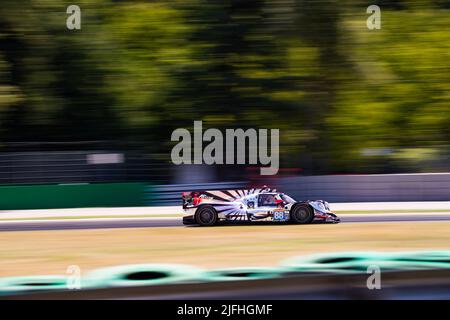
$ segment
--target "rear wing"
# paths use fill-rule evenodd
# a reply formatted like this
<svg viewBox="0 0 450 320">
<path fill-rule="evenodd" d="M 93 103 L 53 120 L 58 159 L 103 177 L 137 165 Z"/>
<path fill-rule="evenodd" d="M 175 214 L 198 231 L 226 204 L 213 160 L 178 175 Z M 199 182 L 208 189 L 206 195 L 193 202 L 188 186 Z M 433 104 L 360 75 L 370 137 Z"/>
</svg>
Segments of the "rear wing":
<svg viewBox="0 0 450 320">
<path fill-rule="evenodd" d="M 200 191 L 194 191 L 192 192 L 183 192 L 182 195 L 182 204 L 184 210 L 187 206 L 195 205 L 194 206 L 198 204 L 200 200 L 200 195 L 204 194 L 204 192 Z"/>
<path fill-rule="evenodd" d="M 231 202 L 251 194 L 258 194 L 268 192 L 276 192 L 276 189 L 271 189 L 266 186 L 261 187 L 263 188 L 241 189 L 215 190 L 205 191 L 200 191 L 182 192 L 182 199 L 183 209 L 189 207 L 196 206 L 202 202 L 206 198 L 210 200 L 216 201 L 220 203 L 227 202 Z"/>
</svg>

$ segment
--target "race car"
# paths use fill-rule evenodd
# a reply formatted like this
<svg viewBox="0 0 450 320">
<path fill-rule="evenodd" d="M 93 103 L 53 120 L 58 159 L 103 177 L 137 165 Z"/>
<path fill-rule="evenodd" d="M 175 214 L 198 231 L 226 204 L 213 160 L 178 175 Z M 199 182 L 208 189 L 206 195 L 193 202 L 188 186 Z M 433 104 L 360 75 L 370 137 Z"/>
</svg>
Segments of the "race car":
<svg viewBox="0 0 450 320">
<path fill-rule="evenodd" d="M 314 221 L 337 223 L 341 220 L 330 210 L 329 205 L 326 201 L 321 200 L 309 201 L 297 201 L 285 194 L 277 192 L 276 189 L 271 189 L 267 187 L 244 190 L 199 191 L 187 192 L 182 193 L 183 208 L 185 212 L 183 219 L 183 224 L 187 225 L 196 224 L 202 226 L 212 226 L 221 222 L 253 222 L 260 221 L 283 222 L 290 222 L 298 224 L 308 224 Z"/>
</svg>

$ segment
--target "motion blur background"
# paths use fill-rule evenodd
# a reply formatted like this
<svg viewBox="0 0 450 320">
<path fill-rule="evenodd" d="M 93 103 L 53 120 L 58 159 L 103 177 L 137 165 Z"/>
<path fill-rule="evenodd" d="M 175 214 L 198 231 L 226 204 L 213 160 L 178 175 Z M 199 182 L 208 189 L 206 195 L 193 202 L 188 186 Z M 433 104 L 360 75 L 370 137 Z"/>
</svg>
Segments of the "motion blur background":
<svg viewBox="0 0 450 320">
<path fill-rule="evenodd" d="M 177 0 L 155 1 L 95 0 L 2 0 L 0 4 L 0 221 L 0 277 L 64 273 L 69 265 L 78 265 L 84 272 L 107 266 L 149 263 L 180 263 L 209 268 L 272 266 L 289 257 L 320 252 L 415 250 L 447 250 L 450 237 L 450 161 L 450 0 L 250 0 Z M 181 226 L 181 191 L 242 188 L 264 184 L 277 187 L 297 199 L 323 199 L 329 201 L 344 223 L 338 225 L 306 226 L 242 226 L 234 228 L 191 228 Z M 277 176 L 260 176 L 257 166 L 235 165 L 194 165 L 176 166 L 171 163 L 172 133 L 177 127 L 192 130 L 195 120 L 203 120 L 203 129 L 280 129 L 280 169 Z M 426 254 L 424 259 L 436 258 L 446 273 L 436 281 L 438 286 L 445 284 L 445 297 L 434 287 L 419 297 L 450 298 L 449 251 Z M 68 5 L 81 7 L 81 30 L 69 30 L 66 25 Z M 369 30 L 366 24 L 370 4 L 381 7 L 381 29 Z M 349 298 L 367 296 L 365 264 L 341 267 L 362 272 L 355 284 L 365 290 Z M 26 290 L 52 286 L 38 277 L 34 286 L 30 279 L 19 279 Z M 405 282 L 408 297 L 418 275 L 413 272 Z M 288 299 L 267 287 L 257 292 Z M 383 274 L 384 284 L 401 276 Z M 381 292 L 384 298 L 389 297 L 389 290 Z M 232 291 L 242 285 L 230 284 Z M 288 277 L 281 282 L 292 285 Z"/>
<path fill-rule="evenodd" d="M 3 0 L 1 4 L 0 33 L 0 184 L 149 181 L 160 184 L 190 181 L 214 181 L 251 179 L 257 171 L 241 166 L 227 166 L 182 170 L 170 164 L 170 151 L 174 144 L 169 140 L 173 130 L 180 127 L 191 129 L 195 120 L 203 120 L 203 128 L 280 128 L 280 175 L 305 175 L 440 172 L 447 171 L 450 164 L 450 0 L 309 1 L 305 0 L 255 1 L 211 1 L 195 0 L 169 1 L 58 0 L 20 1 Z M 368 30 L 366 8 L 373 3 L 381 7 L 381 30 Z M 66 9 L 71 3 L 81 7 L 81 30 L 68 30 Z"/>
</svg>

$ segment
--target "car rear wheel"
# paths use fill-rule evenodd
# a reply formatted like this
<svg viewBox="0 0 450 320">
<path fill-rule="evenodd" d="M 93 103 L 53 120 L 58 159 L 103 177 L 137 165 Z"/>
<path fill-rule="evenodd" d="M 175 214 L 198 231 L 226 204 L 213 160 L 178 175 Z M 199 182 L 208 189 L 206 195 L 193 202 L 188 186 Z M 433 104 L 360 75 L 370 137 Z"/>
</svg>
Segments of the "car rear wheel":
<svg viewBox="0 0 450 320">
<path fill-rule="evenodd" d="M 198 224 L 202 226 L 212 226 L 216 224 L 218 220 L 218 216 L 216 210 L 211 206 L 203 206 L 198 209 L 197 210 L 195 214 L 195 219 Z"/>
<path fill-rule="evenodd" d="M 291 210 L 290 214 L 290 218 L 292 222 L 299 224 L 308 224 L 312 222 L 314 218 L 314 213 L 312 209 L 307 205 L 295 205 Z"/>
</svg>

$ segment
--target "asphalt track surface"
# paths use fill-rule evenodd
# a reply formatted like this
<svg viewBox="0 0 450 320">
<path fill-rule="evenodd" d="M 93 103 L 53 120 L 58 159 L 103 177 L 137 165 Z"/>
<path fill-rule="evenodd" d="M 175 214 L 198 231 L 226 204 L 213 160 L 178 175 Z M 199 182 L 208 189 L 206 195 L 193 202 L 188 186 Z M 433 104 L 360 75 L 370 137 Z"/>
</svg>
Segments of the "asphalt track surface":
<svg viewBox="0 0 450 320">
<path fill-rule="evenodd" d="M 167 227 L 187 227 L 182 224 L 181 218 L 105 218 L 101 219 L 78 219 L 56 220 L 36 220 L 14 221 L 0 221 L 0 232 L 15 231 L 63 230 L 90 229 L 123 228 L 144 228 Z M 399 213 L 395 214 L 391 213 L 363 214 L 340 214 L 341 223 L 362 223 L 385 222 L 415 222 L 438 221 L 450 221 L 450 212 L 438 213 Z M 267 223 L 262 222 L 258 223 L 251 223 L 251 225 L 276 225 L 281 223 Z M 247 223 L 240 223 L 237 225 L 250 225 Z M 198 227 L 196 226 L 187 226 L 190 227 Z"/>
</svg>

